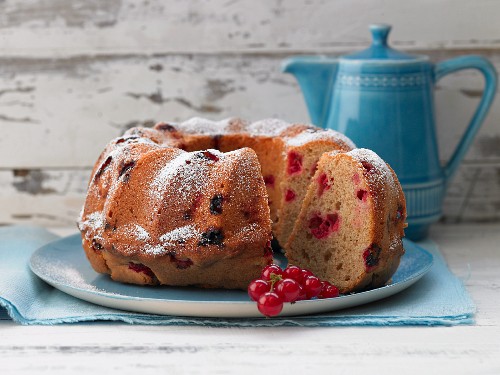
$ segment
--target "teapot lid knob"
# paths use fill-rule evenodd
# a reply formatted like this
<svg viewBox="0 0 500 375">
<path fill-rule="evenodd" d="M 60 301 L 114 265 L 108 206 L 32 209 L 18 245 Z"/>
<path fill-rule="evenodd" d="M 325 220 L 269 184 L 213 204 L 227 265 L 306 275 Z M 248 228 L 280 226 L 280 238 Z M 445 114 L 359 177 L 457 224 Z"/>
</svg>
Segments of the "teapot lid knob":
<svg viewBox="0 0 500 375">
<path fill-rule="evenodd" d="M 392 27 L 391 25 L 385 24 L 373 24 L 369 26 L 372 36 L 373 40 L 372 41 L 372 45 L 380 45 L 385 46 L 387 45 L 387 41 L 388 35 Z"/>
<path fill-rule="evenodd" d="M 388 46 L 388 37 L 391 30 L 392 26 L 387 24 L 372 24 L 369 26 L 372 37 L 372 42 L 371 46 L 364 50 L 341 57 L 342 61 L 351 60 L 376 60 L 379 65 L 382 60 L 391 60 L 392 62 L 404 60 L 411 60 L 416 63 L 420 63 L 427 58 L 420 56 L 412 55 L 395 50 Z"/>
</svg>

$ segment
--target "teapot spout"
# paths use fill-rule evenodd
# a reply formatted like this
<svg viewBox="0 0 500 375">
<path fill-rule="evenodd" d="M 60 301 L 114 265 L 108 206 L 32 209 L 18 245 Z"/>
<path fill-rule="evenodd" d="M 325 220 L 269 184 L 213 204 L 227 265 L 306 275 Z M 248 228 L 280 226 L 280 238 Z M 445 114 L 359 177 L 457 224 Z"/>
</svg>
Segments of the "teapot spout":
<svg viewBox="0 0 500 375">
<path fill-rule="evenodd" d="M 291 74 L 295 76 L 303 93 L 312 123 L 321 127 L 325 127 L 328 116 L 336 73 L 338 65 L 337 59 L 330 58 L 322 56 L 298 56 L 286 59 L 282 64 L 282 71 Z"/>
</svg>

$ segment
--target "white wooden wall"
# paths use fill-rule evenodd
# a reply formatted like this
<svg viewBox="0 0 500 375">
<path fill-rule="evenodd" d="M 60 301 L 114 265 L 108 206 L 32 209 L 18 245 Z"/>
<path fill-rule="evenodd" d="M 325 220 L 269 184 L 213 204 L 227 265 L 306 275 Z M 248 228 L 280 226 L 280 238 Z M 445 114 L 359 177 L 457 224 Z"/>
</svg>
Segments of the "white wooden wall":
<svg viewBox="0 0 500 375">
<path fill-rule="evenodd" d="M 350 0 L 213 0 L 144 0 L 5 0 L 0 3 L 0 223 L 25 222 L 52 225 L 73 224 L 82 204 L 90 168 L 107 141 L 131 126 L 152 124 L 161 120 L 178 120 L 199 116 L 215 119 L 236 115 L 250 120 L 275 116 L 291 121 L 308 121 L 307 112 L 295 79 L 280 72 L 280 60 L 292 54 L 323 54 L 338 55 L 363 48 L 369 44 L 368 23 L 379 22 L 392 23 L 391 43 L 398 48 L 430 55 L 436 61 L 470 53 L 486 55 L 500 71 L 500 1 L 474 0 Z M 450 188 L 445 204 L 445 220 L 500 220 L 500 97 L 495 104 Z M 436 95 L 442 160 L 448 158 L 480 98 L 483 81 L 476 72 L 466 71 L 446 78 L 439 83 Z"/>
</svg>

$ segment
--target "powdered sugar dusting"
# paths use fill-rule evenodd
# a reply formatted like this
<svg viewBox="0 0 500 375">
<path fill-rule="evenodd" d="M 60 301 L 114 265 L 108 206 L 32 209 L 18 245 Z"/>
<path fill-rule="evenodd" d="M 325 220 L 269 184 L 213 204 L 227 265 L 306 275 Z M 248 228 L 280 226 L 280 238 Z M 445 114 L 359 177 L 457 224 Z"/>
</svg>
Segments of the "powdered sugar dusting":
<svg viewBox="0 0 500 375">
<path fill-rule="evenodd" d="M 346 145 L 351 148 L 356 148 L 355 144 L 347 137 L 343 134 L 333 130 L 327 129 L 328 130 L 318 129 L 320 130 L 312 129 L 308 129 L 295 136 L 286 139 L 286 142 L 288 145 L 297 147 L 305 145 L 306 143 L 321 140 L 332 140 L 338 143 L 340 142 Z"/>
<path fill-rule="evenodd" d="M 148 232 L 141 226 L 137 224 L 134 224 L 135 228 L 135 235 L 137 240 L 142 241 L 146 241 L 150 239 L 150 236 Z"/>
<path fill-rule="evenodd" d="M 248 125 L 246 129 L 250 134 L 270 136 L 278 136 L 284 131 L 292 125 L 280 119 L 270 118 L 271 119 L 266 119 L 255 122 Z"/>
<path fill-rule="evenodd" d="M 164 234 L 158 239 L 162 242 L 164 246 L 177 246 L 181 242 L 194 238 L 198 238 L 202 233 L 193 226 L 195 225 L 185 225 L 187 226 L 180 227 L 173 230 Z"/>
<path fill-rule="evenodd" d="M 261 237 L 261 233 L 259 231 L 260 227 L 259 224 L 255 223 L 251 223 L 251 224 L 244 226 L 234 235 L 241 239 L 241 241 L 246 242 L 251 242 L 256 239 Z"/>
<path fill-rule="evenodd" d="M 201 152 L 196 152 L 192 153 L 182 153 L 173 159 L 162 168 L 158 172 L 152 183 L 150 192 L 154 199 L 162 199 L 164 193 L 174 180 L 183 181 L 180 185 L 179 195 L 179 199 L 185 200 L 194 195 L 192 193 L 201 192 L 203 186 L 207 184 L 208 172 L 209 163 L 213 165 L 214 161 L 207 158 L 199 157 Z M 221 159 L 224 156 L 219 151 L 213 150 L 208 151 Z"/>
<path fill-rule="evenodd" d="M 186 133 L 193 134 L 207 135 L 220 134 L 224 134 L 228 133 L 230 122 L 234 119 L 229 118 L 218 121 L 212 121 L 204 118 L 194 117 L 184 122 L 173 125 L 178 129 Z"/>
<path fill-rule="evenodd" d="M 100 211 L 96 211 L 88 215 L 87 216 L 86 220 L 78 222 L 78 226 L 81 232 L 85 230 L 90 229 L 94 231 L 97 231 L 104 228 L 104 213 Z"/>
<path fill-rule="evenodd" d="M 392 185 L 394 182 L 393 176 L 388 166 L 376 153 L 371 150 L 362 148 L 358 148 L 353 150 L 347 153 L 361 162 L 365 162 L 373 166 L 374 172 L 372 175 L 379 178 L 388 183 Z"/>
</svg>

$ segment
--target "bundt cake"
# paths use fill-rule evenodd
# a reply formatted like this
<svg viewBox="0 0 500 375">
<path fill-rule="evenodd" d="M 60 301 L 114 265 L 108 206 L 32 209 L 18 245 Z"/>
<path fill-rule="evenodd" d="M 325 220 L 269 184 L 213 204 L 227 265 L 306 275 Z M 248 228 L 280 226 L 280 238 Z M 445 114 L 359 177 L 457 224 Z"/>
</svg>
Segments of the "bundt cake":
<svg viewBox="0 0 500 375">
<path fill-rule="evenodd" d="M 330 170 L 340 186 L 355 185 L 346 163 L 340 164 L 345 170 L 336 172 L 329 163 L 345 153 L 354 159 L 359 152 L 348 138 L 332 130 L 324 130 L 310 125 L 290 124 L 280 120 L 264 120 L 248 124 L 239 119 L 216 121 L 194 118 L 180 124 L 160 123 L 151 128 L 134 127 L 108 144 L 96 163 L 89 183 L 88 192 L 79 222 L 84 249 L 96 272 L 108 273 L 117 281 L 141 284 L 198 285 L 208 287 L 245 288 L 252 279 L 258 277 L 263 266 L 272 260 L 270 241 L 273 234 L 298 266 L 307 267 L 315 262 L 314 250 L 326 254 L 332 239 L 315 243 L 311 238 L 303 239 L 304 217 L 317 202 L 310 192 L 316 188 L 323 171 Z M 391 241 L 379 233 L 371 235 L 373 246 L 390 247 L 397 240 L 401 243 L 402 229 L 389 227 Z M 382 180 L 372 179 L 358 173 L 369 202 L 374 202 Z M 385 218 L 392 200 L 383 198 L 379 204 L 370 203 L 370 214 Z M 401 251 L 383 252 L 376 256 L 382 270 L 392 254 L 397 260 L 393 261 L 397 268 Z M 360 232 L 371 227 L 359 218 L 348 237 L 364 238 Z M 300 247 L 304 240 L 311 244 L 311 249 L 306 251 L 307 258 Z M 340 212 L 348 216 L 349 203 L 345 203 Z M 332 189 L 320 197 L 324 200 L 338 190 Z M 394 175 L 391 189 L 401 188 Z M 404 197 L 399 212 L 404 223 Z M 345 285 L 344 292 L 363 283 Z M 382 272 L 373 272 L 382 281 Z M 353 162 L 351 166 L 357 172 L 358 164 Z M 330 215 L 330 208 L 320 211 Z M 302 221 L 295 223 L 299 212 Z"/>
<path fill-rule="evenodd" d="M 401 187 L 393 170 L 372 151 L 364 149 L 356 149 L 346 153 L 334 152 L 325 153 L 320 159 L 313 180 L 309 186 L 298 218 L 286 247 L 286 255 L 290 263 L 297 264 L 309 269 L 319 277 L 329 281 L 338 287 L 341 293 L 356 291 L 385 285 L 398 267 L 400 259 L 404 252 L 402 242 L 406 217 L 405 200 Z"/>
</svg>

